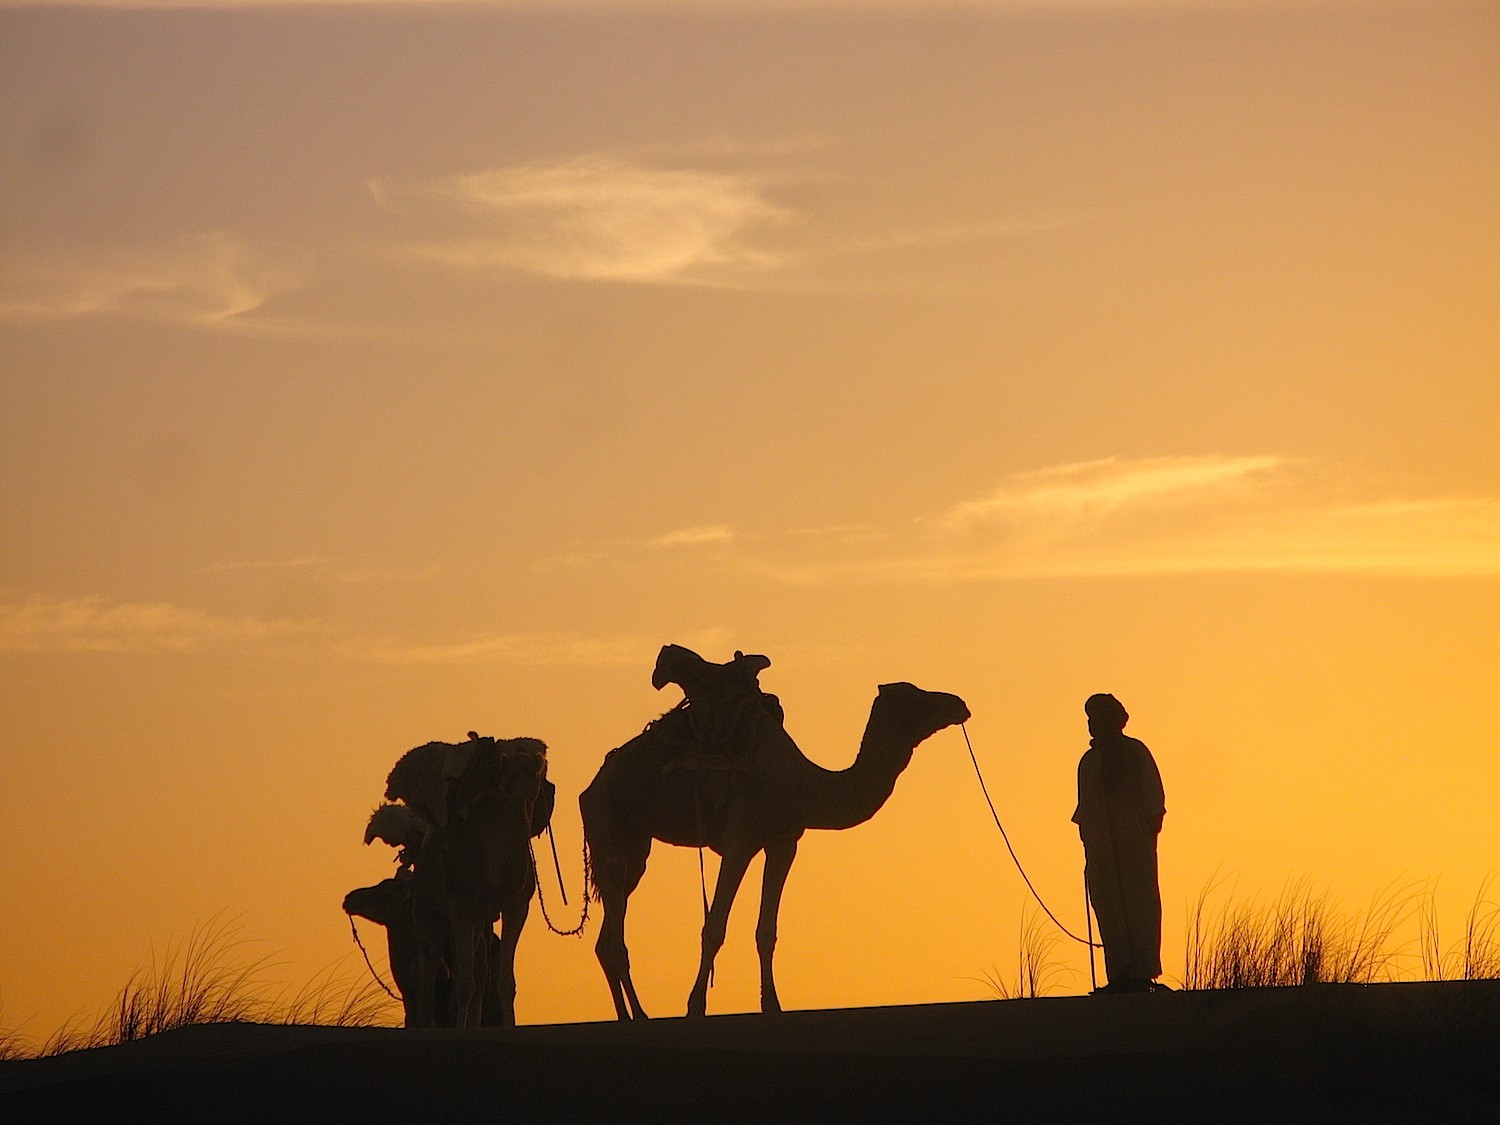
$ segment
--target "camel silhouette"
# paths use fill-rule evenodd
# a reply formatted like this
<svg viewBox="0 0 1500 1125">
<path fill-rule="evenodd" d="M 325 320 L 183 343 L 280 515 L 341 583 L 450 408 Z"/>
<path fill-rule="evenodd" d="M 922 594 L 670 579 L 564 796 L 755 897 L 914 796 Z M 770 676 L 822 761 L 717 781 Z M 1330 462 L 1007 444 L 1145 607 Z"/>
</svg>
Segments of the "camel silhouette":
<svg viewBox="0 0 1500 1125">
<path fill-rule="evenodd" d="M 699 970 L 687 1002 L 690 1017 L 705 1014 L 709 979 L 736 893 L 753 856 L 766 852 L 756 941 L 760 964 L 761 1006 L 764 1013 L 781 1010 L 772 972 L 779 903 L 801 837 L 807 829 L 845 830 L 869 819 L 884 805 L 917 745 L 941 729 L 966 721 L 971 713 L 959 697 L 900 683 L 880 685 L 854 764 L 841 771 L 826 770 L 807 759 L 779 722 L 779 705 L 737 706 L 733 723 L 694 720 L 695 700 L 724 693 L 753 701 L 763 657 L 744 658 L 717 666 L 678 646 L 666 646 L 652 682 L 690 682 L 690 699 L 609 754 L 580 800 L 592 881 L 605 911 L 596 949 L 619 1019 L 646 1018 L 632 981 L 624 929 L 628 899 L 644 874 L 653 840 L 684 847 L 709 847 L 723 858 L 703 929 Z M 718 745 L 704 747 L 703 729 L 721 737 Z"/>
<path fill-rule="evenodd" d="M 465 1028 L 489 1024 L 514 1025 L 514 957 L 536 885 L 528 840 L 544 829 L 551 810 L 552 785 L 546 781 L 545 744 L 533 738 L 500 740 L 472 735 L 467 743 L 429 743 L 405 753 L 388 776 L 386 798 L 401 804 L 381 806 L 371 817 L 365 842 L 378 838 L 401 848 L 402 871 L 408 873 L 410 888 L 399 887 L 410 903 L 400 908 L 402 925 L 410 918 L 413 934 L 400 940 L 416 951 L 405 958 L 416 965 L 402 986 L 410 1025 L 426 1027 L 444 1025 L 442 974 L 451 974 L 452 1025 Z M 492 930 L 497 919 L 502 924 L 498 942 Z"/>
</svg>

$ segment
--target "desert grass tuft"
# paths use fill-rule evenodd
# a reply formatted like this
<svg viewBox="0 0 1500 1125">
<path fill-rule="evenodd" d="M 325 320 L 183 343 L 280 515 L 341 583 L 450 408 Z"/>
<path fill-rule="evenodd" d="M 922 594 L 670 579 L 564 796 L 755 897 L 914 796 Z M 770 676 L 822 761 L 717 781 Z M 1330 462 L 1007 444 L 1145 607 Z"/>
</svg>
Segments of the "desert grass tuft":
<svg viewBox="0 0 1500 1125">
<path fill-rule="evenodd" d="M 101 1038 L 107 1043 L 127 1042 L 184 1026 L 254 1020 L 263 1014 L 263 1006 L 253 995 L 269 963 L 264 957 L 243 961 L 240 956 L 247 943 L 238 936 L 234 925 L 217 916 L 192 932 L 186 942 L 177 947 L 169 946 L 162 960 L 132 975 L 118 996 L 112 1011 L 104 1016 Z"/>
<path fill-rule="evenodd" d="M 285 1024 L 345 1027 L 394 1026 L 402 1022 L 403 1013 L 399 1003 L 386 993 L 381 984 L 369 974 L 361 962 L 357 967 L 349 968 L 352 958 L 347 957 L 324 970 L 283 1000 L 273 1002 L 265 1021 Z"/>
<path fill-rule="evenodd" d="M 30 1057 L 35 1052 L 30 1049 L 26 1041 L 19 1031 L 8 1028 L 0 1023 L 0 1062 Z M 3 1005 L 0 1005 L 0 1016 L 3 1016 Z"/>
<path fill-rule="evenodd" d="M 1057 962 L 1055 952 L 1061 937 L 1043 915 L 1023 908 L 1017 947 L 1016 971 L 1013 979 L 1008 979 L 995 969 L 976 979 L 999 999 L 1036 998 L 1047 994 L 1059 977 L 1072 971 Z"/>
<path fill-rule="evenodd" d="M 240 1022 L 334 1026 L 374 1026 L 398 1024 L 400 1008 L 367 973 L 346 968 L 350 958 L 342 959 L 293 992 L 268 995 L 267 975 L 274 966 L 268 956 L 247 957 L 248 941 L 240 937 L 235 922 L 217 915 L 194 930 L 185 942 L 169 945 L 164 955 L 131 975 L 110 1006 L 88 1026 L 72 1019 L 35 1048 L 15 1033 L 0 1030 L 0 1059 L 52 1056 L 90 1048 L 112 1046 L 192 1025 Z"/>
<path fill-rule="evenodd" d="M 1227 903 L 1215 912 L 1208 903 L 1218 884 L 1209 882 L 1191 908 L 1187 926 L 1185 987 L 1193 990 L 1291 986 L 1321 983 L 1368 983 L 1392 977 L 1397 954 L 1391 947 L 1392 936 L 1416 908 L 1417 895 L 1409 886 L 1393 884 L 1374 896 L 1366 911 L 1350 919 L 1327 892 L 1314 892 L 1305 879 L 1291 882 L 1274 902 Z"/>
<path fill-rule="evenodd" d="M 1463 934 L 1444 950 L 1436 914 L 1436 887 L 1431 887 L 1422 904 L 1421 950 L 1424 976 L 1426 980 L 1476 980 L 1500 978 L 1500 905 L 1490 898 L 1492 877 L 1487 877 L 1481 884 L 1466 915 Z"/>
</svg>

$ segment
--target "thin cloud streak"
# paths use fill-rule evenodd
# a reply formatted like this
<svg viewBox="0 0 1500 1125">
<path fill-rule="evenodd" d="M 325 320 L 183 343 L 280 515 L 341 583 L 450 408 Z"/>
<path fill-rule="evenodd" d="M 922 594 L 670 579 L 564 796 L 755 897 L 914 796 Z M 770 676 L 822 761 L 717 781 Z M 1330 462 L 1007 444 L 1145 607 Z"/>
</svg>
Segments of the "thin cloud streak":
<svg viewBox="0 0 1500 1125">
<path fill-rule="evenodd" d="M 1358 497 L 1374 490 L 1370 481 L 1357 485 L 1335 466 L 1271 455 L 1209 455 L 1087 461 L 1013 474 L 986 495 L 916 519 L 903 530 L 864 527 L 791 530 L 729 536 L 727 525 L 677 533 L 654 540 L 607 544 L 587 560 L 596 565 L 612 554 L 670 542 L 710 542 L 722 548 L 708 555 L 684 556 L 684 565 L 726 567 L 772 581 L 800 584 L 843 582 L 936 582 L 1227 573 L 1355 573 L 1415 576 L 1500 576 L 1500 499 L 1484 497 Z"/>
<path fill-rule="evenodd" d="M 528 164 L 448 177 L 408 186 L 375 180 L 370 189 L 384 205 L 424 216 L 459 215 L 468 229 L 464 234 L 412 246 L 411 253 L 458 268 L 518 270 L 556 279 L 662 283 L 709 283 L 737 273 L 767 271 L 780 265 L 778 256 L 751 246 L 744 239 L 754 230 L 791 221 L 791 214 L 763 199 L 758 182 L 746 176 L 689 169 L 655 169 L 593 154 L 558 164 Z"/>
<path fill-rule="evenodd" d="M 1206 456 L 1180 456 L 1133 460 L 1113 458 L 1055 466 L 1010 477 L 984 498 L 962 502 L 936 517 L 937 525 L 946 532 L 964 532 L 993 526 L 1058 521 L 1072 522 L 1103 517 L 1130 509 L 1202 503 L 1254 484 L 1253 479 L 1286 467 L 1285 459 L 1269 456 L 1228 457 Z"/>
<path fill-rule="evenodd" d="M 291 559 L 264 559 L 219 563 L 203 568 L 202 573 L 209 574 L 218 574 L 249 571 L 301 570 L 326 567 L 331 561 L 328 557 L 320 555 L 310 555 Z"/>
<path fill-rule="evenodd" d="M 210 575 L 287 572 L 313 573 L 320 580 L 352 584 L 381 581 L 401 582 L 430 580 L 441 572 L 443 566 L 435 564 L 420 568 L 405 568 L 367 564 L 358 558 L 343 560 L 317 554 L 283 559 L 252 559 L 216 563 L 202 568 L 199 573 Z"/>
<path fill-rule="evenodd" d="M 0 0 L 0 9 L 31 8 L 91 8 L 115 10 L 236 10 L 258 8 L 326 7 L 375 8 L 466 7 L 524 11 L 542 9 L 621 11 L 679 11 L 710 14 L 801 12 L 905 12 L 915 8 L 922 11 L 1025 12 L 1056 10 L 1149 11 L 1193 10 L 1203 7 L 1203 0 Z M 1272 6 L 1285 9 L 1316 9 L 1348 7 L 1368 0 L 1218 0 L 1218 7 L 1228 9 Z"/>
<path fill-rule="evenodd" d="M 438 643 L 381 642 L 353 641 L 338 646 L 338 654 L 347 658 L 385 664 L 425 666 L 429 665 L 522 664 L 540 666 L 637 666 L 651 661 L 662 642 L 660 638 L 635 635 L 596 637 L 551 633 L 491 634 L 456 642 Z M 713 651 L 728 644 L 728 630 L 711 628 L 688 633 L 680 642 L 701 651 Z"/>
<path fill-rule="evenodd" d="M 1332 468 L 1273 456 L 1211 457 L 1118 458 L 1060 466 L 1011 476 L 986 496 L 917 521 L 929 534 L 882 557 L 752 559 L 746 565 L 771 578 L 799 583 L 857 580 L 918 582 L 1253 572 L 1302 573 L 1338 572 L 1417 576 L 1500 576 L 1500 498 L 1332 498 L 1349 487 Z"/>
<path fill-rule="evenodd" d="M 1084 10 L 1159 12 L 1202 9 L 1206 0 L 0 0 L 0 10 L 24 7 L 93 7 L 111 10 L 236 10 L 263 7 L 373 7 L 474 7 L 501 10 L 597 10 L 601 12 L 682 12 L 732 15 L 737 12 L 760 13 L 842 12 L 854 13 L 949 12 L 1035 12 Z M 1266 7 L 1316 10 L 1361 5 L 1369 0 L 1217 0 L 1216 8 L 1229 10 Z"/>
<path fill-rule="evenodd" d="M 33 598 L 23 602 L 0 603 L 0 653 L 184 653 L 219 647 L 305 638 L 321 631 L 321 626 L 313 623 L 215 615 L 203 610 L 164 603 L 113 602 L 96 595 L 69 599 Z"/>
<path fill-rule="evenodd" d="M 1403 518 L 1395 519 L 1385 504 L 1288 514 L 1280 525 L 1228 530 L 1220 535 L 1034 553 L 1020 552 L 1009 558 L 998 552 L 918 556 L 871 561 L 764 567 L 765 574 L 797 584 L 858 580 L 923 582 L 1243 573 L 1335 573 L 1419 577 L 1500 577 L 1500 502 L 1478 501 L 1465 505 L 1440 500 L 1424 507 L 1401 505 Z"/>
<path fill-rule="evenodd" d="M 722 524 L 688 528 L 670 532 L 647 542 L 648 546 L 664 548 L 701 546 L 730 543 L 736 536 L 732 527 Z"/>
<path fill-rule="evenodd" d="M 180 655 L 275 648 L 293 644 L 326 658 L 390 665 L 423 666 L 443 665 L 628 666 L 650 661 L 662 642 L 661 637 L 638 635 L 593 636 L 561 632 L 483 633 L 452 642 L 344 636 L 317 622 L 234 617 L 167 603 L 121 602 L 95 596 L 64 598 L 37 596 L 21 601 L 0 602 L 0 655 Z M 677 640 L 708 653 L 729 647 L 729 630 L 710 627 L 687 632 Z"/>
<path fill-rule="evenodd" d="M 182 236 L 169 243 L 153 246 L 95 247 L 85 256 L 61 251 L 31 258 L 15 257 L 0 273 L 0 320 L 27 321 L 111 317 L 182 322 L 208 326 L 223 325 L 262 306 L 268 299 L 299 284 L 292 272 L 269 264 L 233 235 L 223 231 L 207 231 Z"/>
</svg>

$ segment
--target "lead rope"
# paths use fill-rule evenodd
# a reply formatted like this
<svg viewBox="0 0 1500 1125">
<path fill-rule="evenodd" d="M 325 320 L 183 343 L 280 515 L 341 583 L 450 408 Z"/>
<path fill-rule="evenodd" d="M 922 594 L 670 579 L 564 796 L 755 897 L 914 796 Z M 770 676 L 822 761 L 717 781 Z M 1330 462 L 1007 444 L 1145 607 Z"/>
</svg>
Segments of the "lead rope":
<svg viewBox="0 0 1500 1125">
<path fill-rule="evenodd" d="M 376 970 L 359 936 L 353 915 L 349 914 L 349 918 L 352 936 L 356 945 L 359 949 L 370 972 L 376 983 L 394 1000 L 402 1003 L 402 998 L 389 988 L 385 983 Z"/>
<path fill-rule="evenodd" d="M 967 732 L 966 724 L 959 724 L 983 794 L 994 821 L 1004 841 L 1011 858 L 1027 887 L 1041 908 L 1063 934 L 1073 940 L 1089 947 L 1092 962 L 1092 948 L 1103 948 L 1092 941 L 1092 927 L 1090 919 L 1090 936 L 1086 938 L 1079 937 L 1067 929 L 1048 907 L 1036 890 L 1020 862 L 1004 828 L 989 794 L 972 745 Z"/>
<path fill-rule="evenodd" d="M 704 847 L 701 843 L 697 848 L 704 923 L 706 931 L 710 909 L 710 904 L 706 889 L 706 872 L 704 854 Z M 699 773 L 694 771 L 694 785 L 695 807 L 699 839 L 702 840 L 705 836 L 701 797 Z M 708 988 L 712 988 L 714 984 L 714 968 L 710 966 L 708 981 Z"/>
</svg>

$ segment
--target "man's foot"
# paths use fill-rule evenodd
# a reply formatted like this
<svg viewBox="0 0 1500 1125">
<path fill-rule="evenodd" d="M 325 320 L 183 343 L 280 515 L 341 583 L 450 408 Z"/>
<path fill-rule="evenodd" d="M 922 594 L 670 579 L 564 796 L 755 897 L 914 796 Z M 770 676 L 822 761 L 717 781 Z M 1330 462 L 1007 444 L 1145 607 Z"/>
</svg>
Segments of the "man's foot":
<svg viewBox="0 0 1500 1125">
<path fill-rule="evenodd" d="M 1131 993 L 1170 992 L 1175 991 L 1171 987 L 1159 981 L 1142 978 L 1125 978 L 1120 980 L 1110 982 L 1093 990 L 1092 995 L 1107 995 Z"/>
</svg>

